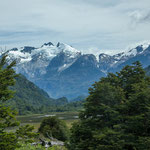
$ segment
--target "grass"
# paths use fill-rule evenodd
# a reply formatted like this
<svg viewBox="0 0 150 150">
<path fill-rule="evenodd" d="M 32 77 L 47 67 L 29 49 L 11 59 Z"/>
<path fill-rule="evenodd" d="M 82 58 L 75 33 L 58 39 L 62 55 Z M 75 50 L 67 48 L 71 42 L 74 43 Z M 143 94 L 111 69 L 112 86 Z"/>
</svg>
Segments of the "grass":
<svg viewBox="0 0 150 150">
<path fill-rule="evenodd" d="M 56 116 L 60 119 L 64 120 L 66 123 L 69 129 L 70 128 L 71 128 L 73 122 L 78 121 L 78 116 L 79 112 L 60 112 L 62 113 L 55 112 L 57 113 L 52 112 L 54 113 L 42 114 L 34 114 L 30 115 L 18 116 L 16 117 L 19 122 L 20 120 L 21 125 L 25 125 L 28 124 L 34 126 L 34 131 L 36 132 L 40 126 L 41 122 L 45 117 L 52 116 Z M 16 149 L 17 150 L 44 150 L 47 148 L 44 148 L 44 147 L 40 145 L 34 146 L 30 144 L 25 145 L 24 143 L 20 148 Z M 49 150 L 68 150 L 64 147 L 66 146 L 53 146 L 46 149 Z M 7 131 L 9 132 L 10 131 L 14 131 L 18 128 L 9 128 Z"/>
<path fill-rule="evenodd" d="M 21 125 L 29 124 L 34 126 L 35 130 L 36 131 L 37 131 L 39 127 L 41 122 L 45 117 L 52 116 L 57 116 L 58 118 L 63 120 L 66 121 L 67 126 L 70 128 L 71 128 L 73 122 L 74 122 L 78 120 L 78 114 L 80 113 L 76 112 L 58 112 L 60 113 L 56 112 L 56 114 L 54 111 L 53 113 L 43 114 L 37 114 L 27 115 L 21 116 L 17 116 L 17 120 L 20 121 Z"/>
<path fill-rule="evenodd" d="M 44 147 L 40 145 L 34 146 L 30 144 L 25 145 L 24 143 L 21 147 L 16 149 L 17 150 L 68 150 L 63 146 L 53 146 L 48 148 L 44 148 Z"/>
</svg>

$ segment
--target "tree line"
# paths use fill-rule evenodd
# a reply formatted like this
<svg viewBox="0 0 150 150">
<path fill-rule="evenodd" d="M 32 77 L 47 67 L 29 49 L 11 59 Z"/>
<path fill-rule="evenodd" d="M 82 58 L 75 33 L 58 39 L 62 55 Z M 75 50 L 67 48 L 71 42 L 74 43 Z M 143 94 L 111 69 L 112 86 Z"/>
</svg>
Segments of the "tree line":
<svg viewBox="0 0 150 150">
<path fill-rule="evenodd" d="M 70 145 L 69 149 L 72 150 L 150 150 L 150 77 L 146 76 L 145 72 L 139 62 L 135 62 L 130 66 L 126 66 L 119 72 L 115 74 L 109 73 L 107 77 L 103 78 L 98 82 L 94 83 L 92 88 L 88 89 L 90 94 L 86 101 L 84 105 L 84 110 L 80 114 L 80 121 L 74 124 L 71 130 Z"/>
</svg>

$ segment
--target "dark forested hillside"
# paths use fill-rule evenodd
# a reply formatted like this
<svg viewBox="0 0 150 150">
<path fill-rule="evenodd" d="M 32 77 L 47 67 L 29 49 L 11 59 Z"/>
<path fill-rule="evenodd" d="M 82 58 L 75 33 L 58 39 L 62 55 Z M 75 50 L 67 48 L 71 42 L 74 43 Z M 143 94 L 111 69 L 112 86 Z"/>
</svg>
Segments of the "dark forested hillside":
<svg viewBox="0 0 150 150">
<path fill-rule="evenodd" d="M 37 113 L 44 110 L 41 110 L 41 108 L 43 105 L 48 106 L 52 105 L 54 100 L 55 99 L 50 98 L 47 93 L 38 87 L 33 83 L 26 79 L 23 75 L 19 75 L 16 79 L 16 83 L 14 87 L 11 87 L 11 89 L 15 91 L 14 97 L 13 99 L 9 101 L 9 106 L 10 104 L 13 108 L 17 108 L 19 114 L 33 113 Z"/>
<path fill-rule="evenodd" d="M 16 82 L 15 86 L 9 88 L 11 88 L 14 92 L 15 90 L 14 98 L 8 101 L 7 104 L 18 111 L 19 115 L 27 114 L 32 113 L 44 113 L 56 111 L 66 111 L 77 110 L 81 108 L 82 108 L 82 106 L 83 102 L 75 102 L 69 103 L 67 99 L 67 98 L 64 97 L 57 99 L 50 98 L 48 94 L 43 90 L 30 81 L 26 79 L 27 78 L 22 75 L 18 75 L 20 76 L 16 77 Z"/>
</svg>

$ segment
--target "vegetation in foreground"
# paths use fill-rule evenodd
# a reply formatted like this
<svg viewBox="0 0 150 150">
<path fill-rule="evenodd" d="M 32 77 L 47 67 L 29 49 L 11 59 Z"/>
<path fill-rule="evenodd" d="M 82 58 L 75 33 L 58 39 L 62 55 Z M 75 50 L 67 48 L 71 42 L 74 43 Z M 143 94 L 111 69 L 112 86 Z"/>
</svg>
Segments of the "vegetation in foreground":
<svg viewBox="0 0 150 150">
<path fill-rule="evenodd" d="M 33 129 L 34 128 L 28 125 L 24 126 L 20 126 L 16 131 L 17 132 L 7 132 L 7 130 L 5 129 L 12 127 L 19 126 L 19 122 L 17 121 L 16 120 L 15 115 L 18 114 L 9 107 L 5 105 L 5 101 L 6 102 L 13 97 L 14 92 L 13 91 L 9 89 L 9 87 L 14 85 L 15 84 L 15 80 L 14 79 L 16 76 L 15 72 L 13 69 L 15 62 L 13 62 L 9 65 L 6 65 L 6 57 L 8 56 L 5 56 L 1 59 L 0 64 L 0 150 L 13 150 L 18 147 L 20 147 L 20 142 L 23 143 L 25 143 L 32 142 L 34 137 L 38 136 L 37 135 L 36 133 L 32 132 Z"/>
<path fill-rule="evenodd" d="M 85 110 L 80 113 L 80 121 L 74 124 L 71 130 L 69 150 L 150 150 L 150 77 L 146 76 L 145 72 L 142 68 L 140 62 L 136 62 L 129 66 L 125 66 L 121 71 L 114 74 L 110 73 L 106 78 L 101 78 L 101 80 L 93 85 L 89 90 L 90 95 L 86 100 L 86 102 L 84 106 Z"/>
<path fill-rule="evenodd" d="M 69 138 L 69 131 L 67 126 L 65 122 L 66 121 L 61 120 L 54 116 L 50 117 L 48 117 L 44 119 L 41 123 L 39 130 L 39 133 L 41 133 L 46 137 L 48 138 L 51 137 L 55 138 L 61 141 L 65 141 L 64 142 L 68 140 Z"/>
</svg>

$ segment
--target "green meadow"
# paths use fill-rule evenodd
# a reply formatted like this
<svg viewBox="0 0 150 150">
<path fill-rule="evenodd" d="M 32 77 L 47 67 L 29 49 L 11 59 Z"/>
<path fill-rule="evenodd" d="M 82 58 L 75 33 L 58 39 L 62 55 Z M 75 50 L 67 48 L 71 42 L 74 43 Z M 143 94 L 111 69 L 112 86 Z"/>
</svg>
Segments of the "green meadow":
<svg viewBox="0 0 150 150">
<path fill-rule="evenodd" d="M 78 120 L 78 116 L 79 112 L 51 112 L 53 113 L 41 114 L 37 114 L 27 115 L 21 116 L 17 116 L 17 120 L 20 121 L 21 125 L 29 124 L 34 126 L 35 127 L 35 131 L 37 131 L 40 125 L 40 124 L 44 118 L 51 116 L 56 116 L 60 119 L 64 120 L 67 124 L 70 129 L 72 123 Z"/>
</svg>

